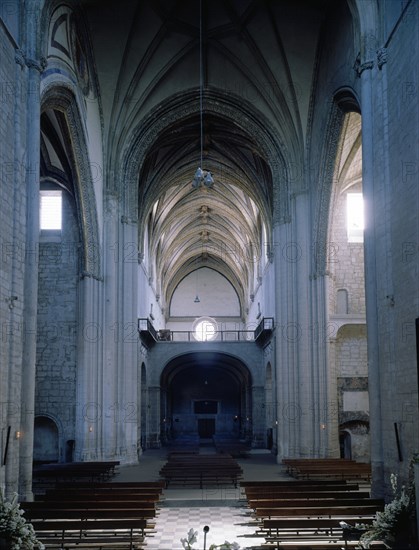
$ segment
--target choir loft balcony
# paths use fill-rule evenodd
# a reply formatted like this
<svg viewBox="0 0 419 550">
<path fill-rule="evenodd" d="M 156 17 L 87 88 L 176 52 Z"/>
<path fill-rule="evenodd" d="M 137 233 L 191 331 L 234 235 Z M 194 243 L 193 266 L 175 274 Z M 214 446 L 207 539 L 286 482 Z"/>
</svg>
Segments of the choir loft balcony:
<svg viewBox="0 0 419 550">
<path fill-rule="evenodd" d="M 193 330 L 181 331 L 183 330 L 156 329 L 149 318 L 138 318 L 138 329 L 140 338 L 143 343 L 148 346 L 154 345 L 156 343 L 191 342 L 254 342 L 262 346 L 270 339 L 274 329 L 274 318 L 270 317 L 262 318 L 258 326 L 253 330 L 220 330 L 216 329 L 209 324 L 197 327 Z"/>
</svg>

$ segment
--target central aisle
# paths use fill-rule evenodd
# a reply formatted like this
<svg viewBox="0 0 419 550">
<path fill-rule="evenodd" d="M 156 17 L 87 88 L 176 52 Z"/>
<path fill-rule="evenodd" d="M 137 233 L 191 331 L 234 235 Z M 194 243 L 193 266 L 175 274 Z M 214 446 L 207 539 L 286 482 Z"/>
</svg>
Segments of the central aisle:
<svg viewBox="0 0 419 550">
<path fill-rule="evenodd" d="M 201 489 L 175 487 L 164 490 L 155 523 L 155 533 L 146 537 L 146 550 L 183 550 L 180 538 L 186 538 L 190 527 L 198 532 L 198 541 L 193 546 L 193 550 L 204 550 L 204 538 L 203 527 L 207 524 L 210 528 L 206 540 L 206 550 L 213 544 L 220 544 L 227 540 L 231 542 L 237 542 L 242 550 L 264 543 L 264 539 L 251 536 L 257 529 L 249 509 L 245 505 L 245 500 L 240 488 L 226 485 L 218 487 Z M 243 480 L 270 480 L 289 479 L 284 467 L 276 463 L 276 457 L 266 450 L 251 450 L 247 459 L 237 460 L 243 470 Z M 159 479 L 159 470 L 166 462 L 168 450 L 162 449 L 146 450 L 137 466 L 122 466 L 113 481 L 147 481 Z M 200 454 L 212 454 L 212 448 L 200 448 Z"/>
<path fill-rule="evenodd" d="M 222 544 L 225 540 L 238 543 L 242 549 L 265 542 L 263 538 L 244 537 L 245 534 L 251 535 L 256 529 L 256 525 L 246 525 L 253 522 L 249 511 L 245 508 L 225 506 L 194 507 L 162 507 L 156 519 L 156 534 L 147 537 L 147 550 L 183 550 L 180 538 L 186 538 L 190 527 L 198 532 L 198 539 L 192 548 L 199 550 L 204 548 L 204 536 L 203 527 L 206 525 L 210 527 L 206 540 L 206 550 L 213 544 Z"/>
</svg>

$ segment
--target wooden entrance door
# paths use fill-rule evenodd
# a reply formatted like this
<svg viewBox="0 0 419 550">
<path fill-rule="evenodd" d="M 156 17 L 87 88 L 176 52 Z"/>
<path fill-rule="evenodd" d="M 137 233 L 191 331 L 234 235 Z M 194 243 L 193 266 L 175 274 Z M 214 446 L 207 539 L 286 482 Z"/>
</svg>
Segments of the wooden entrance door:
<svg viewBox="0 0 419 550">
<path fill-rule="evenodd" d="M 198 419 L 198 429 L 199 437 L 203 439 L 205 439 L 212 438 L 215 433 L 215 419 L 213 418 L 201 418 L 203 419 Z"/>
</svg>

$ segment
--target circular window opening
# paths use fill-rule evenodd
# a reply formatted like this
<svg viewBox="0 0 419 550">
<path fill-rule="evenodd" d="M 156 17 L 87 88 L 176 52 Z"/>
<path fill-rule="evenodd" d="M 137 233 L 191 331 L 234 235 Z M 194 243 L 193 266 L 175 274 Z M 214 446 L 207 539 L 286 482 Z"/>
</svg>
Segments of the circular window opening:
<svg viewBox="0 0 419 550">
<path fill-rule="evenodd" d="M 218 328 L 217 323 L 213 318 L 207 317 L 202 317 L 197 319 L 196 319 L 193 325 L 193 334 L 194 338 L 198 341 L 210 341 L 215 339 L 217 335 Z"/>
</svg>

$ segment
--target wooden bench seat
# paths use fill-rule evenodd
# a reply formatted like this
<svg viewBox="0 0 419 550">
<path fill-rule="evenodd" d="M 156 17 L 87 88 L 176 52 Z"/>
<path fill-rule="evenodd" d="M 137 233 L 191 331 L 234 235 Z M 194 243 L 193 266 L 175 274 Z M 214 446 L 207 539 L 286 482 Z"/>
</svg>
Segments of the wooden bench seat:
<svg viewBox="0 0 419 550">
<path fill-rule="evenodd" d="M 88 550 L 94 548 L 97 550 L 141 550 L 144 548 L 144 540 L 130 540 L 130 538 L 110 536 L 104 536 L 99 538 L 86 537 L 81 540 L 65 539 L 58 541 L 51 539 L 43 539 L 42 537 L 39 539 L 47 550 L 71 550 L 75 549 L 80 550 Z"/>
<path fill-rule="evenodd" d="M 27 520 L 31 521 L 35 519 L 61 519 L 65 518 L 70 519 L 151 519 L 155 517 L 156 513 L 154 508 L 147 509 L 115 507 L 111 508 L 59 508 L 54 506 L 54 503 L 49 503 L 49 506 L 25 507 L 26 503 L 22 503 L 21 507 L 24 511 L 24 515 Z"/>
<path fill-rule="evenodd" d="M 42 500 L 53 501 L 72 501 L 97 500 L 119 502 L 127 501 L 158 502 L 161 496 L 160 493 L 148 493 L 142 492 L 138 493 L 134 491 L 124 491 L 121 493 L 115 490 L 109 491 L 101 491 L 79 490 L 71 491 L 49 490 L 42 496 Z"/>
<path fill-rule="evenodd" d="M 70 508 L 75 509 L 95 509 L 114 508 L 118 505 L 123 508 L 134 509 L 147 509 L 156 510 L 155 502 L 153 501 L 124 500 L 115 504 L 115 500 L 99 498 L 97 499 L 73 500 L 63 500 L 53 501 L 49 500 L 28 502 L 24 503 L 24 510 L 30 510 L 45 507 L 49 508 L 53 507 L 57 509 L 66 509 Z"/>
<path fill-rule="evenodd" d="M 287 531 L 299 532 L 310 529 L 319 529 L 326 530 L 335 529 L 342 530 L 339 522 L 343 521 L 347 523 L 353 522 L 353 525 L 356 525 L 351 516 L 341 516 L 343 517 L 325 518 L 320 518 L 316 519 L 310 518 L 291 518 L 283 519 L 285 518 L 265 519 L 263 521 L 263 529 L 269 532 L 276 531 L 276 532 L 288 530 Z M 361 523 L 371 524 L 373 520 L 372 518 L 364 518 Z"/>
<path fill-rule="evenodd" d="M 360 547 L 358 541 L 346 541 L 341 543 L 307 540 L 296 540 L 288 542 L 278 541 L 279 542 L 272 541 L 269 543 L 263 543 L 257 547 L 257 550 L 306 550 L 330 550 L 334 549 L 339 550 L 354 549 L 358 550 Z M 372 542 L 369 547 L 372 550 L 388 550 L 388 546 L 381 542 Z"/>
<path fill-rule="evenodd" d="M 32 524 L 39 540 L 48 548 L 93 548 L 91 547 L 100 548 L 123 548 L 132 549 L 143 548 L 143 544 L 146 531 L 150 527 L 145 519 L 119 520 L 94 520 L 85 519 L 81 520 L 52 520 L 34 521 Z"/>
<path fill-rule="evenodd" d="M 78 479 L 89 479 L 93 481 L 105 480 L 111 478 L 115 473 L 115 468 L 121 463 L 118 461 L 103 461 L 97 462 L 91 461 L 89 462 L 57 463 L 49 464 L 44 464 L 40 466 L 36 466 L 33 471 L 33 476 L 35 480 L 43 480 Z"/>
<path fill-rule="evenodd" d="M 287 470 L 289 474 L 297 478 L 314 479 L 314 478 L 351 479 L 358 478 L 364 480 L 370 481 L 371 475 L 371 465 L 366 463 L 359 463 L 355 461 L 347 459 L 340 459 L 326 458 L 320 459 L 283 459 L 283 463 L 287 466 Z"/>
<path fill-rule="evenodd" d="M 243 473 L 242 469 L 236 461 L 229 455 L 220 454 L 210 455 L 192 455 L 188 454 L 170 454 L 168 462 L 160 469 L 160 475 L 165 479 L 167 486 L 172 485 L 197 485 L 201 488 L 209 484 L 223 485 L 232 483 L 235 488 Z"/>
<path fill-rule="evenodd" d="M 349 498 L 364 499 L 370 498 L 370 493 L 366 491 L 323 491 L 314 491 L 316 492 L 301 490 L 299 491 L 277 491 L 279 492 L 271 491 L 264 491 L 260 492 L 254 491 L 246 491 L 246 497 L 248 501 L 253 500 L 264 500 L 268 499 L 272 500 L 279 499 L 296 499 L 300 498 L 311 499 L 321 498 L 325 499 L 327 498 L 340 500 Z"/>
<path fill-rule="evenodd" d="M 70 489 L 77 490 L 83 488 L 92 488 L 99 489 L 103 488 L 107 490 L 117 489 L 121 489 L 132 490 L 130 489 L 142 490 L 153 489 L 162 492 L 165 485 L 164 481 L 160 480 L 155 481 L 129 482 L 119 482 L 115 481 L 105 482 L 86 482 L 86 481 L 77 483 L 77 487 L 75 487 L 73 483 L 65 482 L 60 482 L 56 485 L 56 489 Z"/>
<path fill-rule="evenodd" d="M 384 508 L 376 505 L 344 506 L 331 505 L 327 506 L 309 506 L 293 507 L 283 507 L 257 508 L 254 513 L 259 518 L 284 517 L 290 517 L 297 516 L 311 518 L 321 517 L 325 516 L 329 517 L 346 515 L 347 516 L 361 517 L 364 516 L 374 516 L 377 510 L 381 510 Z"/>
<path fill-rule="evenodd" d="M 268 499 L 250 500 L 248 501 L 249 507 L 253 509 L 264 508 L 273 508 L 286 507 L 290 508 L 319 507 L 334 506 L 338 507 L 347 506 L 377 506 L 377 510 L 383 508 L 384 504 L 383 499 L 364 499 L 350 498 L 346 499 L 324 498 L 317 498 L 309 499 L 302 497 L 303 498 L 285 499 Z"/>
<path fill-rule="evenodd" d="M 316 480 L 275 480 L 271 481 L 241 481 L 240 485 L 245 488 L 250 487 L 255 487 L 259 488 L 266 487 L 290 487 L 295 488 L 303 486 L 306 487 L 312 486 L 325 487 L 329 486 L 342 487 L 343 491 L 345 487 L 349 486 L 350 490 L 354 490 L 354 487 L 358 488 L 358 485 L 355 483 L 347 483 L 345 480 L 337 482 L 334 480 L 324 480 L 320 481 Z"/>
<path fill-rule="evenodd" d="M 167 487 L 175 485 L 187 486 L 185 485 L 198 486 L 202 489 L 206 485 L 214 484 L 215 485 L 221 485 L 232 484 L 236 489 L 239 480 L 238 476 L 234 474 L 226 474 L 222 472 L 196 472 L 198 473 L 190 472 L 174 472 L 166 474 L 166 479 Z"/>
</svg>

